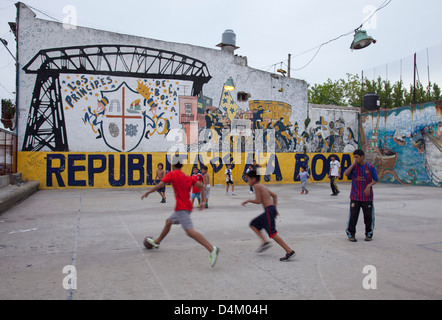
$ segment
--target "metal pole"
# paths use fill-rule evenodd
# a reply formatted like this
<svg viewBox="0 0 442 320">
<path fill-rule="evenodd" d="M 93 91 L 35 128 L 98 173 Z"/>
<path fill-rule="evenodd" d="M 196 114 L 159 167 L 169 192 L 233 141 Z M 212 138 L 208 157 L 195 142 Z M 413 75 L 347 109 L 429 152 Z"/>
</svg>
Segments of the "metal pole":
<svg viewBox="0 0 442 320">
<path fill-rule="evenodd" d="M 414 57 L 414 81 L 413 98 L 413 104 L 416 104 L 416 76 L 417 60 L 417 55 L 415 52 Z"/>
<path fill-rule="evenodd" d="M 361 137 L 362 129 L 362 119 L 364 104 L 364 72 L 362 71 L 361 90 L 361 107 L 359 121 L 359 148 L 362 149 L 362 141 Z"/>
<path fill-rule="evenodd" d="M 288 78 L 292 77 L 291 76 L 291 56 L 293 55 L 289 54 L 288 57 Z"/>
<path fill-rule="evenodd" d="M 430 65 L 429 54 L 429 50 L 427 47 L 427 65 L 428 81 L 428 101 L 431 101 L 431 86 L 430 69 Z"/>
</svg>

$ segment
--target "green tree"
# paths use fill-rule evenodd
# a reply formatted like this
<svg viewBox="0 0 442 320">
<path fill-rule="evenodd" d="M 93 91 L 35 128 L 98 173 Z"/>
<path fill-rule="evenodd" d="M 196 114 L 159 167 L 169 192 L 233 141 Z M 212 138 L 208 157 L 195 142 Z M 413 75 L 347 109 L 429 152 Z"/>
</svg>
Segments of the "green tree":
<svg viewBox="0 0 442 320">
<path fill-rule="evenodd" d="M 393 92 L 392 93 L 392 105 L 395 106 L 404 106 L 405 104 L 405 91 L 406 91 L 403 86 L 403 82 L 401 81 L 399 81 L 395 83 L 392 88 Z"/>
<path fill-rule="evenodd" d="M 341 106 L 345 106 L 345 102 L 344 91 L 341 80 L 335 81 L 331 81 L 333 80 L 329 79 L 323 84 L 315 84 L 313 87 L 309 88 L 309 102 L 314 104 L 335 105 Z"/>
<path fill-rule="evenodd" d="M 309 102 L 315 104 L 361 107 L 362 97 L 370 93 L 377 93 L 380 98 L 382 108 L 395 108 L 408 105 L 413 104 L 414 100 L 414 96 L 416 96 L 416 103 L 423 103 L 441 99 L 441 89 L 437 83 L 429 84 L 426 89 L 419 80 L 414 88 L 413 84 L 408 91 L 402 81 L 398 81 L 393 84 L 388 80 L 383 80 L 380 76 L 376 80 L 364 79 L 363 86 L 359 75 L 346 74 L 347 78 L 334 81 L 329 79 L 323 84 L 316 84 L 309 87 Z"/>
<path fill-rule="evenodd" d="M 434 101 L 440 100 L 441 98 L 441 90 L 438 84 L 434 83 L 431 87 L 431 83 L 430 85 L 431 89 L 430 99 Z"/>
<path fill-rule="evenodd" d="M 11 131 L 14 127 L 14 124 L 12 120 L 14 117 L 16 112 L 16 108 L 14 104 L 10 99 L 6 100 L 7 99 L 3 99 L 1 100 L 2 112 L 1 121 L 6 129 L 10 129 Z"/>
<path fill-rule="evenodd" d="M 347 81 L 343 81 L 343 85 L 346 102 L 346 105 L 348 105 L 356 107 L 361 107 L 362 100 L 361 95 L 361 80 L 358 74 L 354 75 L 347 73 Z"/>
</svg>

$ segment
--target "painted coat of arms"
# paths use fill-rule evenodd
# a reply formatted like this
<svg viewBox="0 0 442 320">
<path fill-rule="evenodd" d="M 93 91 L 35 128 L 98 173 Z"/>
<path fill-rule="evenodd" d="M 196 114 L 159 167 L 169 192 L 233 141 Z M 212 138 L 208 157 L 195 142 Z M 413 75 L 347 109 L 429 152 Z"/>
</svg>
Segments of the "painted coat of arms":
<svg viewBox="0 0 442 320">
<path fill-rule="evenodd" d="M 126 82 L 123 82 L 117 87 L 113 85 L 111 90 L 105 90 L 100 92 L 101 96 L 98 97 L 96 109 L 89 106 L 82 119 L 85 124 L 89 124 L 92 130 L 96 135 L 96 139 L 102 139 L 109 148 L 117 152 L 131 152 L 138 148 L 143 139 L 148 139 L 155 134 L 163 136 L 167 136 L 171 129 L 170 120 L 164 113 L 156 114 L 164 108 L 157 104 L 154 98 L 153 90 L 144 82 L 140 80 L 136 89 L 131 88 Z"/>
<path fill-rule="evenodd" d="M 117 89 L 112 91 L 102 92 L 102 97 L 101 104 L 105 106 L 105 110 L 101 123 L 101 130 L 105 143 L 112 149 L 118 152 L 130 152 L 137 148 L 141 142 L 145 134 L 146 128 L 146 119 L 145 117 L 146 111 L 142 109 L 141 104 L 140 94 L 128 87 L 124 81 Z"/>
</svg>

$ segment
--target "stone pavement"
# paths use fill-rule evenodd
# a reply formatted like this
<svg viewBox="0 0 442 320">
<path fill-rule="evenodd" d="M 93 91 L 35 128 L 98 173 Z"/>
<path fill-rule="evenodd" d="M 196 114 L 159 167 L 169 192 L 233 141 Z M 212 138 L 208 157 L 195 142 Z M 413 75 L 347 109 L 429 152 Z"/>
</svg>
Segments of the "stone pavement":
<svg viewBox="0 0 442 320">
<path fill-rule="evenodd" d="M 210 209 L 192 214 L 195 228 L 221 249 L 218 264 L 212 269 L 209 264 L 207 251 L 185 235 L 181 227 L 175 226 L 158 250 L 145 250 L 141 244 L 145 236 L 157 236 L 174 207 L 173 190 L 167 189 L 168 204 L 161 204 L 159 195 L 153 195 L 145 201 L 140 201 L 145 189 L 40 191 L 0 216 L 0 300 L 18 299 L 95 300 L 105 299 L 118 300 L 134 299 L 175 300 L 278 300 L 313 299 L 317 300 L 350 299 L 378 300 L 391 299 L 442 299 L 442 190 L 438 188 L 402 186 L 380 184 L 375 186 L 376 228 L 374 242 L 364 242 L 362 213 L 358 226 L 358 243 L 349 243 L 345 233 L 349 210 L 349 184 L 340 184 L 342 194 L 338 197 L 331 197 L 328 184 L 310 184 L 310 195 L 300 195 L 299 185 L 278 185 L 269 187 L 279 195 L 278 207 L 281 217 L 277 225 L 280 235 L 297 251 L 297 257 L 287 264 L 278 261 L 285 253 L 276 244 L 265 253 L 255 254 L 259 241 L 248 226 L 250 221 L 264 210 L 257 205 L 240 206 L 241 202 L 251 197 L 247 187 L 237 187 L 237 197 L 226 197 L 224 187 L 213 187 Z M 68 265 L 75 266 L 77 283 L 76 290 L 69 289 L 68 280 L 73 269 L 64 269 Z"/>
</svg>

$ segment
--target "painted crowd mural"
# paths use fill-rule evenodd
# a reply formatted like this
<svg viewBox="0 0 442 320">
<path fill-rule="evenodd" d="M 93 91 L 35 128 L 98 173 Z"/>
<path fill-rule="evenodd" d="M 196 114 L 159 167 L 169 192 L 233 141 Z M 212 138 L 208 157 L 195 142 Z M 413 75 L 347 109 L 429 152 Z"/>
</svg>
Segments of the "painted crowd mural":
<svg viewBox="0 0 442 320">
<path fill-rule="evenodd" d="M 442 188 L 442 106 L 439 101 L 415 106 L 410 106 L 391 110 L 365 114 L 363 118 L 362 142 L 368 159 L 375 164 L 382 182 L 410 185 L 437 186 Z"/>
<path fill-rule="evenodd" d="M 352 153 L 359 147 L 358 134 L 358 111 L 354 110 L 349 111 L 339 110 L 325 110 L 321 108 L 311 109 L 310 112 L 311 121 L 309 126 L 306 131 L 302 133 L 308 144 L 307 147 L 308 152 L 325 153 Z"/>
</svg>

